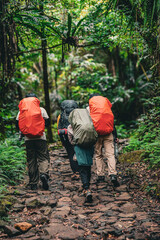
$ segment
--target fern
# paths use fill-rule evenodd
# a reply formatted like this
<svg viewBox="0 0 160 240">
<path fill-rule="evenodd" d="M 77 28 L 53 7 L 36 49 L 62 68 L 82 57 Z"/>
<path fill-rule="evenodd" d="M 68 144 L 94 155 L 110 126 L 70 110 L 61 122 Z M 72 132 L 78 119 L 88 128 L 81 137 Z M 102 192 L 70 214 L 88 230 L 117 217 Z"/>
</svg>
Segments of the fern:
<svg viewBox="0 0 160 240">
<path fill-rule="evenodd" d="M 1 185 L 9 183 L 10 184 L 16 184 L 19 180 L 23 178 L 26 161 L 25 152 L 23 144 L 19 142 L 17 138 L 13 137 L 15 138 L 8 138 L 5 142 L 1 142 L 0 145 L 0 153 L 1 151 L 0 159 L 0 181 Z"/>
</svg>

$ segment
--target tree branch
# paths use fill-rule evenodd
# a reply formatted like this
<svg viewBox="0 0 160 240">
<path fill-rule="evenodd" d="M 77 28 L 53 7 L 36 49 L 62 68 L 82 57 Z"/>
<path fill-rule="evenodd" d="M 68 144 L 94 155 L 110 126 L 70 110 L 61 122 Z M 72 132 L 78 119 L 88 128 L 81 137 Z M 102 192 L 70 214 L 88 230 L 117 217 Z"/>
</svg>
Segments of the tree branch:
<svg viewBox="0 0 160 240">
<path fill-rule="evenodd" d="M 40 51 L 43 49 L 41 48 L 37 48 L 39 49 L 34 49 L 27 51 L 21 51 L 13 54 L 16 55 L 20 55 L 24 53 L 28 53 L 33 52 Z M 100 45 L 104 43 L 103 42 L 99 42 L 99 43 L 94 42 L 94 43 L 83 45 L 79 45 L 77 46 L 78 48 L 83 47 L 87 47 L 96 45 Z M 58 44 L 51 47 L 47 47 L 46 49 L 50 49 L 55 48 L 62 45 L 62 43 L 60 44 Z"/>
<path fill-rule="evenodd" d="M 34 49 L 27 51 L 21 51 L 14 54 L 15 55 L 20 55 L 24 53 L 28 53 L 33 52 L 40 51 L 43 49 L 41 48 L 37 48 L 39 49 Z M 51 47 L 47 47 L 46 49 L 50 49 L 55 48 L 62 45 L 63 44 L 58 44 L 56 45 L 55 45 Z"/>
</svg>

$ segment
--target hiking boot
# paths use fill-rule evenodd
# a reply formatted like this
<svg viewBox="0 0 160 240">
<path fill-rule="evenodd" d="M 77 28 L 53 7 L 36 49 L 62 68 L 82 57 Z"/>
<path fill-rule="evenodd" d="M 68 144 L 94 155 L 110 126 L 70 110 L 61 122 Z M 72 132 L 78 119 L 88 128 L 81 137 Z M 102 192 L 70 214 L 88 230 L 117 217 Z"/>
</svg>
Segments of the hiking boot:
<svg viewBox="0 0 160 240">
<path fill-rule="evenodd" d="M 31 184 L 30 187 L 31 190 L 37 190 L 38 188 L 37 184 Z"/>
<path fill-rule="evenodd" d="M 42 182 L 42 186 L 44 190 L 48 190 L 49 188 L 48 180 L 47 176 L 43 174 L 43 175 L 40 176 L 40 178 Z"/>
<path fill-rule="evenodd" d="M 110 179 L 114 186 L 115 187 L 119 187 L 120 185 L 117 179 L 117 176 L 115 175 L 110 175 Z"/>
<path fill-rule="evenodd" d="M 104 182 L 105 180 L 105 176 L 98 176 L 97 181 L 97 183 Z"/>
<path fill-rule="evenodd" d="M 90 190 L 86 190 L 85 194 L 86 200 L 85 198 L 85 202 L 90 203 L 93 201 L 92 196 L 92 194 Z"/>
</svg>

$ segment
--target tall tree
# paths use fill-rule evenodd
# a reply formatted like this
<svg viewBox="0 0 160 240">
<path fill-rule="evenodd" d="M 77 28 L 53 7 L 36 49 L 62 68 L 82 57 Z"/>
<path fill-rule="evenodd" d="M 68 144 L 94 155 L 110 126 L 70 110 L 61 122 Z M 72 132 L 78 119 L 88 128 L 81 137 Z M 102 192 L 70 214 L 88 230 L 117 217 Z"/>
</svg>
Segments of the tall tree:
<svg viewBox="0 0 160 240">
<path fill-rule="evenodd" d="M 49 116 L 50 120 L 50 124 L 48 128 L 48 134 L 49 142 L 53 142 L 52 130 L 51 125 L 52 120 L 51 117 L 50 98 L 49 97 L 49 87 L 48 74 L 47 57 L 47 42 L 45 32 L 45 28 L 46 27 L 42 26 L 42 40 L 41 38 L 42 54 L 43 70 L 43 82 L 45 98 L 45 107 Z M 40 9 L 43 14 L 43 0 L 40 5 Z"/>
</svg>

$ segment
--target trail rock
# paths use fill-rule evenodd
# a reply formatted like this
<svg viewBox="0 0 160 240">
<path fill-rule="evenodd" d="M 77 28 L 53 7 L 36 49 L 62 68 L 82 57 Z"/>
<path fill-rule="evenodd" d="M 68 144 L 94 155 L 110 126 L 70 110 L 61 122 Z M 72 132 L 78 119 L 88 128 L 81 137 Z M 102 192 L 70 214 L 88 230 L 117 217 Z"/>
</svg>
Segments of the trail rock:
<svg viewBox="0 0 160 240">
<path fill-rule="evenodd" d="M 38 215 L 36 218 L 36 220 L 38 224 L 42 224 L 49 223 L 49 218 L 46 216 L 42 215 Z"/>
<path fill-rule="evenodd" d="M 114 198 L 106 196 L 101 196 L 99 197 L 101 202 L 105 202 L 109 203 L 110 202 L 114 202 Z"/>
<path fill-rule="evenodd" d="M 10 237 L 16 236 L 21 234 L 22 233 L 13 227 L 11 226 L 7 226 L 7 224 L 4 228 L 4 232 Z"/>
<path fill-rule="evenodd" d="M 75 201 L 78 206 L 83 206 L 84 202 L 85 198 L 84 200 L 84 197 L 80 197 L 76 195 L 73 197 L 73 201 Z"/>
<path fill-rule="evenodd" d="M 37 197 L 30 197 L 32 198 L 26 199 L 26 203 L 25 201 L 27 208 L 34 208 L 38 207 L 42 205 Z"/>
<path fill-rule="evenodd" d="M 78 189 L 78 186 L 76 185 L 74 185 L 70 182 L 64 182 L 63 185 L 64 189 L 69 189 L 67 190 L 73 191 Z"/>
<path fill-rule="evenodd" d="M 109 235 L 114 236 L 116 236 L 117 237 L 122 235 L 122 231 L 109 226 L 108 225 L 105 229 L 105 230 L 102 231 L 103 240 L 104 239 L 106 239 L 107 240 L 109 236 Z"/>
<path fill-rule="evenodd" d="M 110 225 L 111 224 L 115 223 L 117 221 L 117 217 L 111 217 L 108 219 L 106 219 L 106 223 Z"/>
<path fill-rule="evenodd" d="M 18 212 L 23 211 L 23 209 L 26 207 L 22 204 L 16 203 L 15 205 L 14 203 L 13 210 L 14 211 Z"/>
<path fill-rule="evenodd" d="M 127 186 L 125 185 L 121 185 L 115 189 L 117 190 L 115 191 L 122 192 L 126 192 L 127 190 Z"/>
<path fill-rule="evenodd" d="M 67 217 L 65 216 L 69 215 L 71 209 L 69 208 L 71 207 L 65 206 L 64 206 L 60 208 L 56 208 L 56 211 L 51 214 L 51 218 L 55 218 L 53 217 L 58 218 L 60 217 L 61 218 Z"/>
<path fill-rule="evenodd" d="M 48 206 L 49 207 L 45 206 L 47 207 L 43 207 L 39 210 L 46 216 L 49 215 L 51 213 L 52 209 L 52 208 Z"/>
<path fill-rule="evenodd" d="M 124 221 L 126 222 L 122 221 L 120 221 L 120 220 L 116 222 L 113 226 L 117 229 L 121 230 L 125 230 L 132 226 L 133 226 L 134 223 L 131 221 Z"/>
<path fill-rule="evenodd" d="M 90 214 L 90 216 L 91 220 L 95 220 L 99 218 L 104 214 L 102 213 L 93 213 L 95 214 Z"/>
<path fill-rule="evenodd" d="M 84 231 L 80 230 L 77 230 L 73 228 L 66 226 L 65 226 L 62 224 L 58 224 L 54 223 L 56 224 L 52 224 L 47 228 L 45 229 L 46 233 L 53 237 L 57 236 L 58 237 L 61 239 L 77 239 L 84 236 Z"/>
<path fill-rule="evenodd" d="M 78 214 L 78 218 L 82 219 L 86 219 L 87 217 L 87 216 L 80 214 Z"/>
<path fill-rule="evenodd" d="M 132 203 L 126 203 L 120 207 L 120 209 L 122 212 L 129 213 L 134 213 L 137 209 L 137 208 L 136 204 Z"/>
<path fill-rule="evenodd" d="M 14 226 L 15 228 L 23 232 L 25 232 L 29 230 L 32 226 L 32 224 L 26 222 L 22 222 L 20 223 L 16 223 Z"/>
<path fill-rule="evenodd" d="M 131 196 L 126 192 L 122 193 L 119 197 L 116 197 L 116 200 L 119 201 L 127 201 L 131 199 Z"/>
<path fill-rule="evenodd" d="M 148 216 L 147 213 L 143 212 L 137 212 L 135 213 L 136 215 L 136 219 L 140 221 L 145 220 L 146 220 Z"/>
<path fill-rule="evenodd" d="M 49 199 L 46 204 L 51 207 L 54 208 L 57 204 L 57 200 L 53 199 Z"/>
</svg>

